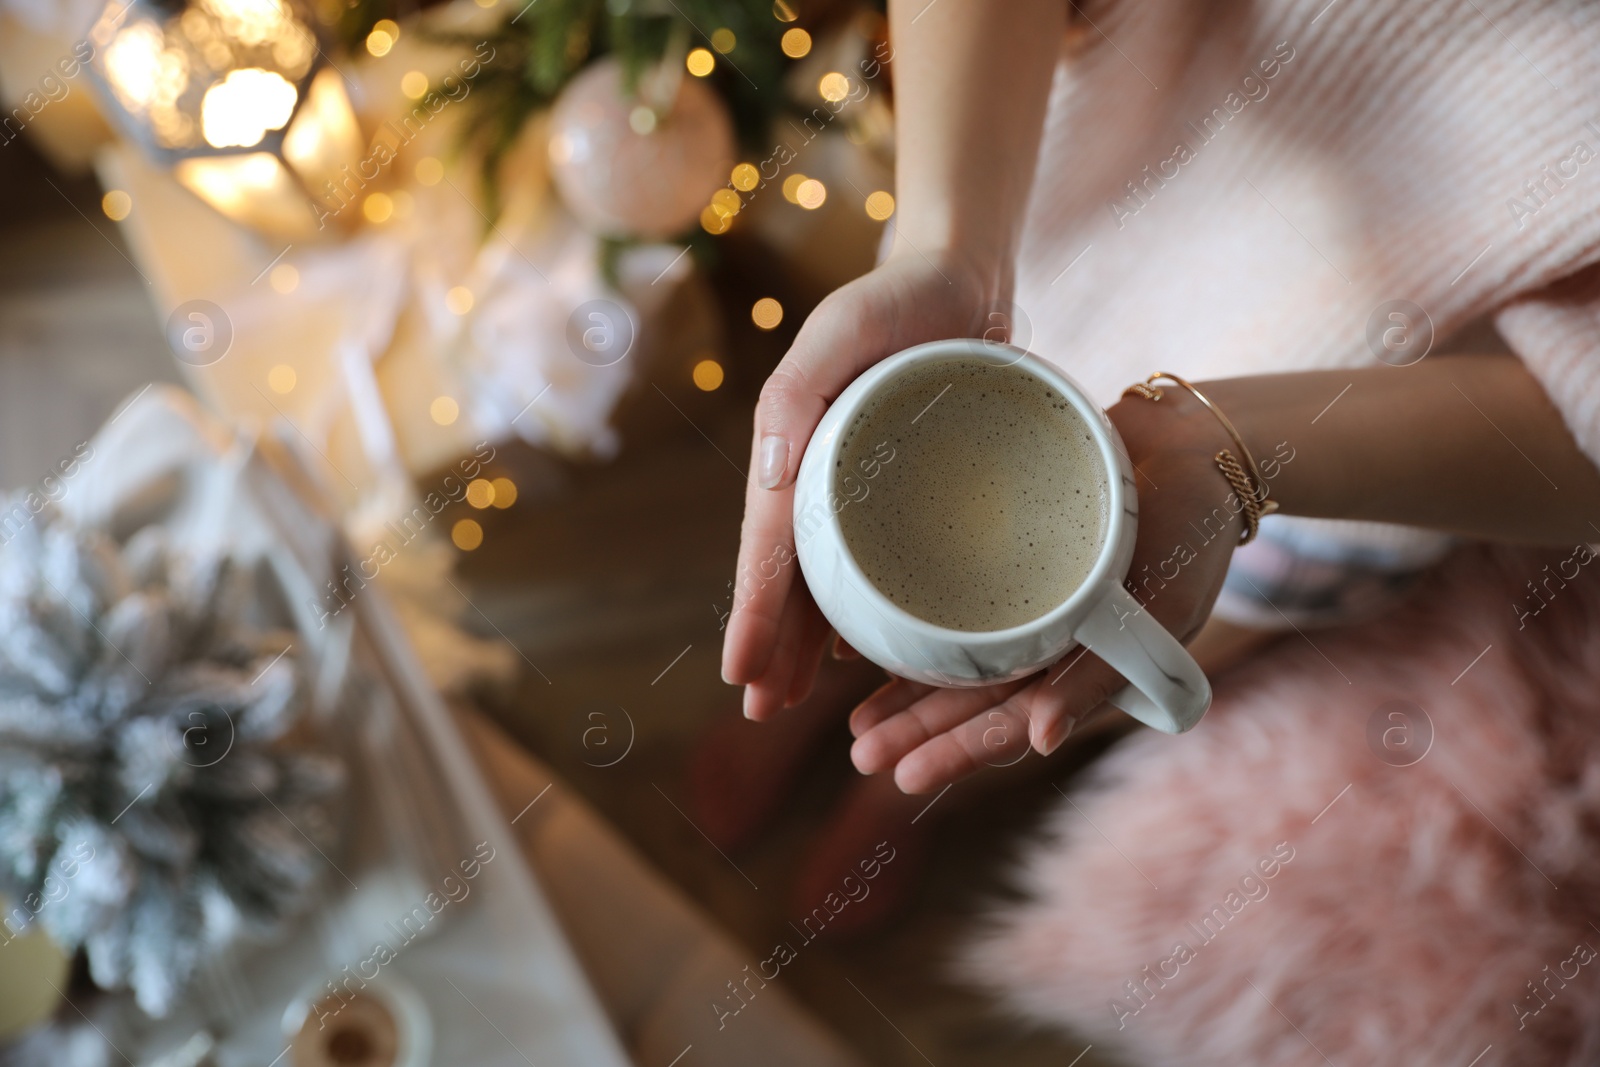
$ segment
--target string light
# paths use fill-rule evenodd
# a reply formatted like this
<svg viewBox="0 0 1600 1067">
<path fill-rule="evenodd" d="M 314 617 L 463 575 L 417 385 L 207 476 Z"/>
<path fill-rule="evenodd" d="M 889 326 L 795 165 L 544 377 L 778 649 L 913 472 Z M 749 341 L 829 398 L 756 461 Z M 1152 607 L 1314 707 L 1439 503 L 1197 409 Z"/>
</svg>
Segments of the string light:
<svg viewBox="0 0 1600 1067">
<path fill-rule="evenodd" d="M 417 162 L 414 172 L 418 182 L 424 186 L 435 186 L 442 180 L 444 172 L 443 164 L 439 159 L 429 156 L 421 159 Z"/>
<path fill-rule="evenodd" d="M 514 482 L 506 477 L 497 477 L 491 482 L 494 493 L 492 502 L 494 507 L 502 510 L 511 507 L 515 502 L 518 496 L 518 490 Z"/>
<path fill-rule="evenodd" d="M 752 320 L 757 327 L 763 330 L 773 330 L 781 323 L 783 316 L 783 308 L 775 298 L 765 297 L 760 299 L 752 306 L 751 316 Z"/>
<path fill-rule="evenodd" d="M 642 136 L 650 134 L 655 130 L 658 120 L 656 113 L 651 107 L 642 104 L 633 108 L 629 114 L 629 123 L 634 132 Z"/>
<path fill-rule="evenodd" d="M 868 216 L 876 221 L 884 221 L 891 217 L 895 208 L 895 202 L 893 197 L 889 192 L 880 190 L 872 193 L 866 198 L 865 209 Z"/>
<path fill-rule="evenodd" d="M 710 37 L 710 42 L 713 49 L 720 54 L 726 54 L 732 51 L 737 43 L 735 34 L 729 28 L 724 27 L 714 30 Z"/>
<path fill-rule="evenodd" d="M 726 188 L 718 189 L 713 195 L 711 206 L 725 217 L 729 218 L 738 214 L 744 204 L 736 191 Z"/>
<path fill-rule="evenodd" d="M 400 83 L 403 94 L 409 98 L 415 100 L 422 98 L 428 91 L 429 83 L 427 76 L 420 71 L 413 70 L 406 73 L 402 78 Z"/>
<path fill-rule="evenodd" d="M 376 22 L 366 38 L 366 47 L 370 54 L 377 58 L 387 55 L 392 48 L 399 35 L 399 28 L 397 23 L 388 19 L 383 19 Z"/>
<path fill-rule="evenodd" d="M 827 196 L 826 188 L 820 180 L 807 178 L 796 187 L 795 200 L 805 210 L 815 210 L 823 205 Z"/>
<path fill-rule="evenodd" d="M 733 168 L 731 175 L 731 182 L 736 189 L 742 191 L 751 191 L 759 184 L 759 173 L 756 167 L 748 163 L 740 163 Z"/>
<path fill-rule="evenodd" d="M 713 359 L 704 359 L 696 363 L 692 371 L 692 378 L 695 385 L 700 389 L 707 392 L 713 391 L 720 387 L 724 379 L 724 371 L 720 363 Z"/>
<path fill-rule="evenodd" d="M 497 495 L 491 481 L 480 478 L 470 481 L 467 487 L 465 496 L 469 505 L 480 510 L 490 507 Z"/>
<path fill-rule="evenodd" d="M 269 284 L 274 291 L 286 295 L 292 293 L 298 286 L 300 279 L 298 269 L 290 263 L 280 263 L 273 268 L 269 275 Z"/>
<path fill-rule="evenodd" d="M 774 0 L 772 11 L 774 16 L 778 21 L 787 23 L 795 21 L 798 16 L 791 6 L 783 0 Z"/>
<path fill-rule="evenodd" d="M 474 294 L 467 288 L 463 286 L 457 286 L 450 289 L 445 296 L 445 302 L 448 309 L 456 315 L 466 315 L 473 307 L 475 303 Z"/>
<path fill-rule="evenodd" d="M 472 551 L 480 547 L 483 541 L 483 530 L 480 524 L 471 518 L 458 520 L 453 526 L 451 532 L 451 538 L 456 547 L 463 551 Z"/>
<path fill-rule="evenodd" d="M 700 221 L 703 229 L 713 235 L 719 235 L 724 233 L 732 226 L 731 217 L 713 205 L 709 205 L 701 212 Z"/>
<path fill-rule="evenodd" d="M 848 78 L 840 72 L 828 72 L 819 81 L 818 90 L 823 99 L 829 102 L 838 102 L 843 100 L 849 95 L 850 87 Z"/>
<path fill-rule="evenodd" d="M 798 204 L 798 190 L 801 184 L 809 179 L 803 174 L 796 173 L 785 179 L 781 187 L 785 199 L 792 203 Z"/>
<path fill-rule="evenodd" d="M 430 416 L 435 423 L 442 426 L 452 425 L 457 419 L 459 414 L 459 405 L 455 399 L 447 395 L 442 395 L 437 397 L 431 402 L 429 410 Z"/>
<path fill-rule="evenodd" d="M 685 65 L 690 74 L 697 77 L 705 77 L 711 73 L 715 66 L 715 59 L 711 51 L 703 47 L 691 50 L 686 56 Z"/>
<path fill-rule="evenodd" d="M 131 196 L 123 190 L 113 189 L 104 194 L 101 204 L 104 214 L 113 221 L 121 221 L 129 215 L 132 205 Z"/>
<path fill-rule="evenodd" d="M 809 53 L 812 47 L 812 37 L 805 29 L 794 27 L 786 30 L 781 39 L 781 48 L 786 56 L 797 59 L 803 57 Z"/>
<path fill-rule="evenodd" d="M 297 374 L 293 367 L 286 364 L 279 364 L 270 369 L 267 380 L 269 387 L 276 393 L 282 395 L 290 393 L 295 387 L 297 383 Z"/>
<path fill-rule="evenodd" d="M 362 208 L 363 214 L 368 221 L 377 224 L 385 223 L 392 216 L 394 209 L 394 202 L 390 196 L 381 192 L 376 192 L 367 196 L 363 201 Z"/>
</svg>

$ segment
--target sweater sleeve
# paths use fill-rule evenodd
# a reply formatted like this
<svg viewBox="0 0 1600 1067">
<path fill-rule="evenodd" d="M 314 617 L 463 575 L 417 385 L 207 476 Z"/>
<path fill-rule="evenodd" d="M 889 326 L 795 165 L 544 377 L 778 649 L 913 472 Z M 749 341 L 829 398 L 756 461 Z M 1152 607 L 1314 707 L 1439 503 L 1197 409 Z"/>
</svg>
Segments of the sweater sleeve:
<svg viewBox="0 0 1600 1067">
<path fill-rule="evenodd" d="M 1497 328 L 1542 384 L 1581 448 L 1595 464 L 1600 465 L 1600 264 L 1595 264 L 1507 305 L 1496 315 Z"/>
</svg>

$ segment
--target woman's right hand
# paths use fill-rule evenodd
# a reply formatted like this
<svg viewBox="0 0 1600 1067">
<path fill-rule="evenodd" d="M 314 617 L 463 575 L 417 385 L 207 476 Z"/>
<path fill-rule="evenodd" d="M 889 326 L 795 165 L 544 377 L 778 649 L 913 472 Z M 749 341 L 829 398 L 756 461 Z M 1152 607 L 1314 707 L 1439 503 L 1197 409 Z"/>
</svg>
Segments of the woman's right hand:
<svg viewBox="0 0 1600 1067">
<path fill-rule="evenodd" d="M 722 671 L 726 682 L 747 685 L 743 706 L 748 717 L 760 721 L 809 694 L 829 630 L 798 574 L 792 521 L 793 485 L 804 449 L 829 404 L 863 371 L 895 352 L 925 342 L 959 336 L 980 336 L 996 341 L 1008 340 L 1009 268 L 980 263 L 960 255 L 918 251 L 903 243 L 876 269 L 827 296 L 806 320 L 792 346 L 764 386 L 756 411 L 751 463 L 732 608 L 723 650 Z"/>
</svg>

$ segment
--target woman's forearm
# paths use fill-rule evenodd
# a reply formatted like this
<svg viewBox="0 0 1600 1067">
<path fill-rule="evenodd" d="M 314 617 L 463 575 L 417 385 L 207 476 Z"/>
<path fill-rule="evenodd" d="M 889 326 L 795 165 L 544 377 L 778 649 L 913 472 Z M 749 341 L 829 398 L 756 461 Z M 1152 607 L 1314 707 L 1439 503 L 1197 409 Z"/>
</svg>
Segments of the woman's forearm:
<svg viewBox="0 0 1600 1067">
<path fill-rule="evenodd" d="M 1059 0 L 889 0 L 891 39 L 895 48 L 897 191 L 896 250 L 916 255 L 952 251 L 1007 280 L 1037 159 L 1051 80 L 1061 50 L 1067 5 Z"/>
<path fill-rule="evenodd" d="M 1326 371 L 1226 379 L 1200 386 L 1232 420 L 1259 461 L 1292 453 L 1269 477 L 1272 496 L 1287 514 L 1405 523 L 1485 538 L 1531 543 L 1600 542 L 1600 471 L 1581 450 L 1536 378 L 1513 356 L 1438 356 L 1409 367 L 1374 366 L 1350 371 Z"/>
</svg>

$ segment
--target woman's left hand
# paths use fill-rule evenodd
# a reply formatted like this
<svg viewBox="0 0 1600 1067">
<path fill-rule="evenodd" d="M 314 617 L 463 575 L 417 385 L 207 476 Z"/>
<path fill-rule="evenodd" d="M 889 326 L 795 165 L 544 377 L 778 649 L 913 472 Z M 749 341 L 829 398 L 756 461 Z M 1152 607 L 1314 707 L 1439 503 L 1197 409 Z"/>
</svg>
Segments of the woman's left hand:
<svg viewBox="0 0 1600 1067">
<path fill-rule="evenodd" d="M 907 793 L 931 792 L 985 767 L 1016 764 L 1031 748 L 1046 755 L 1054 751 L 1078 723 L 1101 706 L 1126 680 L 1092 653 L 1074 647 L 1060 662 L 1024 680 L 980 688 L 942 689 L 896 677 L 852 713 L 853 762 L 863 774 L 894 770 L 896 784 Z M 1220 449 L 1237 450 L 1214 416 L 1181 387 L 1165 386 L 1162 401 L 1127 398 L 1110 410 L 1136 472 L 1140 512 L 1128 587 L 1161 624 L 1184 643 L 1191 639 L 1209 616 L 1244 524 L 1230 486 L 1213 459 Z M 1200 520 L 1225 516 L 1224 530 L 1207 540 L 1205 531 L 1217 528 Z"/>
</svg>

